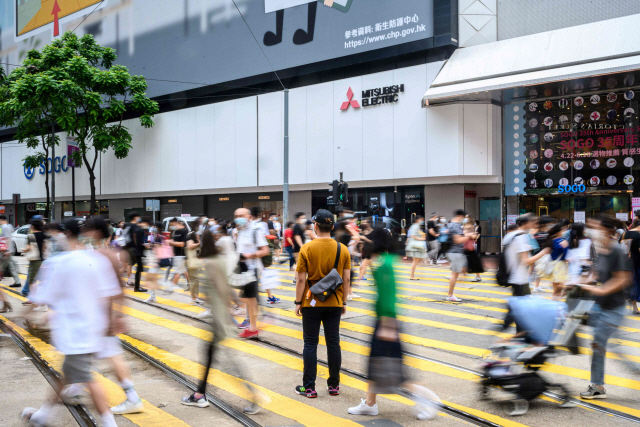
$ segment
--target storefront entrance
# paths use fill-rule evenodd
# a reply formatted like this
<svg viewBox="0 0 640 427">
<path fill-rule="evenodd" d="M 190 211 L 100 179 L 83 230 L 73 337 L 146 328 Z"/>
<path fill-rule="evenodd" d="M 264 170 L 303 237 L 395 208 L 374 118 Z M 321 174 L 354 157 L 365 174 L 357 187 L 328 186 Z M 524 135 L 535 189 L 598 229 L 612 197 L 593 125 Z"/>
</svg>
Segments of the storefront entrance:
<svg viewBox="0 0 640 427">
<path fill-rule="evenodd" d="M 583 222 L 588 218 L 594 218 L 600 215 L 606 215 L 617 218 L 624 221 L 628 221 L 631 208 L 630 205 L 630 194 L 626 193 L 608 193 L 604 192 L 596 195 L 585 195 L 581 196 L 567 195 L 525 196 L 521 196 L 519 202 L 519 214 L 532 213 L 539 216 L 549 215 L 558 220 L 567 219 L 573 222 Z"/>
</svg>

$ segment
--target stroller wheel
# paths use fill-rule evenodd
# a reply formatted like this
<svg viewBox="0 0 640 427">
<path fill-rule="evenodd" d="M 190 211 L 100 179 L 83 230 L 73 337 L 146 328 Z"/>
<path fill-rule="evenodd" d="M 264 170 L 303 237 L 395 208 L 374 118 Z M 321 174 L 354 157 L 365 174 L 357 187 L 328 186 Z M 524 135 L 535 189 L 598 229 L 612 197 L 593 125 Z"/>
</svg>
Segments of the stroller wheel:
<svg viewBox="0 0 640 427">
<path fill-rule="evenodd" d="M 510 416 L 515 416 L 524 415 L 528 411 L 529 405 L 528 401 L 523 399 L 516 399 L 512 401 L 511 402 L 511 410 L 506 414 Z"/>
</svg>

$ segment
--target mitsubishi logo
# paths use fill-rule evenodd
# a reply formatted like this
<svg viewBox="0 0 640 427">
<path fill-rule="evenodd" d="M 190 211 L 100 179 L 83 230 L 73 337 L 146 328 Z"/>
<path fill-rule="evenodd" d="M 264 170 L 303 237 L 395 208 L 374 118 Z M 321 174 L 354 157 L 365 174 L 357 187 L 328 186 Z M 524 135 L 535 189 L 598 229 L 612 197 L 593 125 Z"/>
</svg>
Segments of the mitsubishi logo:
<svg viewBox="0 0 640 427">
<path fill-rule="evenodd" d="M 354 94 L 351 88 L 349 87 L 347 94 L 348 101 L 343 102 L 340 108 L 340 110 L 344 110 L 348 109 L 350 104 L 353 108 L 360 108 L 360 105 L 357 100 L 352 99 Z"/>
</svg>

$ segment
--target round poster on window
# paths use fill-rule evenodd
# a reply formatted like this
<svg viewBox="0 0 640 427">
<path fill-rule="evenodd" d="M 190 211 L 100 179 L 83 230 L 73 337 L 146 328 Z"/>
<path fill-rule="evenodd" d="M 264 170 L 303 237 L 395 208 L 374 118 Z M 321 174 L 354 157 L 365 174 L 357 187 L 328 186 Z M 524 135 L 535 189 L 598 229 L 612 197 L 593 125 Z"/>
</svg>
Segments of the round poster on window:
<svg viewBox="0 0 640 427">
<path fill-rule="evenodd" d="M 584 99 L 580 96 L 579 96 L 574 99 L 574 104 L 579 107 L 580 105 L 581 107 L 584 103 Z"/>
<path fill-rule="evenodd" d="M 635 95 L 633 90 L 627 90 L 626 92 L 625 90 L 624 96 L 625 100 L 631 100 L 633 99 Z"/>
<path fill-rule="evenodd" d="M 617 178 L 615 176 L 611 175 L 607 177 L 606 181 L 608 185 L 612 186 L 616 184 L 617 182 Z"/>
<path fill-rule="evenodd" d="M 545 157 L 550 158 L 553 156 L 553 150 L 549 148 L 550 149 L 546 149 L 544 152 Z"/>
<path fill-rule="evenodd" d="M 634 177 L 631 175 L 626 175 L 624 178 L 624 182 L 626 185 L 630 185 L 634 183 Z"/>
<path fill-rule="evenodd" d="M 584 166 L 582 161 L 580 160 L 578 160 L 574 162 L 574 169 L 579 170 L 581 170 L 583 167 Z"/>
<path fill-rule="evenodd" d="M 626 118 L 630 118 L 635 114 L 635 110 L 633 108 L 629 107 L 624 110 L 624 117 Z"/>
<path fill-rule="evenodd" d="M 567 170 L 569 166 L 567 161 L 561 161 L 559 165 L 559 169 L 562 171 L 566 171 Z"/>
<path fill-rule="evenodd" d="M 532 179 L 529 183 L 530 188 L 537 188 L 537 181 L 536 179 Z"/>
<path fill-rule="evenodd" d="M 611 109 L 607 111 L 607 118 L 611 120 L 615 119 L 617 117 L 617 113 L 616 110 L 612 109 Z"/>
<path fill-rule="evenodd" d="M 564 125 L 565 124 L 569 121 L 568 117 L 565 115 L 561 115 L 559 118 L 559 120 L 560 124 Z"/>
<path fill-rule="evenodd" d="M 550 142 L 552 141 L 554 137 L 553 133 L 549 132 L 547 132 L 546 134 L 545 132 L 544 138 L 545 142 Z"/>
<path fill-rule="evenodd" d="M 536 143 L 537 143 L 539 139 L 537 134 L 534 134 L 530 136 L 530 141 L 535 144 Z"/>
<path fill-rule="evenodd" d="M 594 176 L 590 178 L 589 183 L 592 186 L 598 186 L 600 183 L 600 178 L 596 176 Z"/>
<path fill-rule="evenodd" d="M 599 160 L 595 159 L 593 159 L 592 161 L 591 159 L 590 165 L 592 169 L 597 169 L 600 165 L 600 164 Z"/>
<path fill-rule="evenodd" d="M 574 115 L 574 120 L 576 123 L 580 123 L 584 117 L 582 113 L 578 113 Z"/>
<path fill-rule="evenodd" d="M 617 81 L 616 79 L 612 77 L 607 80 L 607 88 L 612 89 L 616 87 L 617 85 Z"/>
<path fill-rule="evenodd" d="M 614 92 L 610 92 L 607 96 L 607 101 L 610 102 L 615 102 L 617 99 L 617 94 Z"/>
<path fill-rule="evenodd" d="M 529 126 L 532 128 L 535 128 L 538 124 L 538 120 L 535 118 L 531 118 L 529 122 Z"/>
<path fill-rule="evenodd" d="M 598 104 L 600 101 L 600 96 L 596 94 L 597 95 L 592 95 L 590 98 L 590 102 L 593 104 Z"/>
<path fill-rule="evenodd" d="M 549 116 L 547 117 L 545 117 L 544 122 L 543 122 L 545 126 L 551 126 L 553 122 L 553 118 Z"/>
<path fill-rule="evenodd" d="M 538 171 L 538 165 L 534 163 L 532 163 L 529 167 L 530 172 L 532 172 L 534 173 Z"/>
<path fill-rule="evenodd" d="M 635 81 L 635 77 L 632 75 L 630 74 L 625 77 L 624 82 L 623 82 L 625 86 L 631 86 L 633 85 Z"/>
<path fill-rule="evenodd" d="M 529 104 L 529 111 L 534 112 L 538 109 L 538 104 L 534 102 L 533 102 Z"/>
<path fill-rule="evenodd" d="M 584 184 L 584 181 L 582 177 L 578 177 L 574 178 L 574 184 L 576 185 L 580 185 Z"/>
<path fill-rule="evenodd" d="M 593 111 L 590 115 L 590 117 L 592 121 L 596 121 L 600 119 L 601 116 L 599 112 L 597 111 Z"/>
<path fill-rule="evenodd" d="M 558 101 L 558 106 L 561 108 L 565 108 L 569 105 L 569 101 L 568 100 L 563 98 Z"/>
<path fill-rule="evenodd" d="M 561 178 L 559 181 L 559 185 L 565 186 L 569 184 L 569 182 L 567 178 Z"/>
<path fill-rule="evenodd" d="M 545 187 L 549 188 L 553 186 L 553 180 L 549 178 L 547 179 L 545 179 L 544 183 Z"/>
<path fill-rule="evenodd" d="M 626 157 L 623 161 L 624 166 L 627 167 L 632 167 L 634 164 L 634 159 L 631 157 Z"/>
<path fill-rule="evenodd" d="M 583 91 L 584 89 L 584 85 L 581 83 L 577 83 L 573 85 L 573 91 L 578 93 Z"/>
<path fill-rule="evenodd" d="M 553 164 L 550 162 L 546 162 L 544 166 L 544 170 L 547 172 L 549 172 L 553 170 Z"/>
<path fill-rule="evenodd" d="M 543 104 L 544 109 L 548 110 L 552 108 L 553 106 L 553 105 L 552 101 L 548 101 L 550 100 L 546 101 Z"/>
<path fill-rule="evenodd" d="M 590 88 L 592 89 L 596 89 L 600 87 L 600 83 L 599 79 L 595 78 L 593 78 L 590 82 Z"/>
<path fill-rule="evenodd" d="M 527 95 L 531 97 L 534 97 L 538 95 L 538 93 L 537 89 L 533 88 L 532 88 L 527 91 Z"/>
<path fill-rule="evenodd" d="M 537 150 L 532 150 L 529 155 L 531 159 L 534 159 L 538 157 L 538 153 Z"/>
<path fill-rule="evenodd" d="M 617 165 L 617 161 L 613 158 L 609 158 L 606 162 L 607 167 L 612 168 L 613 168 Z"/>
</svg>

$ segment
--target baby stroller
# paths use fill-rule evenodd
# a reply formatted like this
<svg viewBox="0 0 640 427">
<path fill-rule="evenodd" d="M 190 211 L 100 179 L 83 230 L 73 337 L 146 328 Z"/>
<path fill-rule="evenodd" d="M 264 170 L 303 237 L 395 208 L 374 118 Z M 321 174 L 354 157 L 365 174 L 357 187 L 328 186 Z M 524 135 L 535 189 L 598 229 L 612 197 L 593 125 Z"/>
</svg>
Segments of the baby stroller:
<svg viewBox="0 0 640 427">
<path fill-rule="evenodd" d="M 515 321 L 518 333 L 508 341 L 491 346 L 492 353 L 482 365 L 481 394 L 483 399 L 489 399 L 490 386 L 496 386 L 515 395 L 507 414 L 511 416 L 522 415 L 528 411 L 530 401 L 551 389 L 556 389 L 562 397 L 559 406 L 565 408 L 576 406 L 570 400 L 569 393 L 563 385 L 549 383 L 539 373 L 540 367 L 550 358 L 555 357 L 556 352 L 552 344 L 561 344 L 557 340 L 565 341 L 569 339 L 562 331 L 556 336 L 553 331 L 564 326 L 566 317 L 566 307 L 564 303 L 533 297 L 518 297 L 510 299 L 508 303 L 509 313 L 505 322 L 505 326 Z"/>
</svg>

